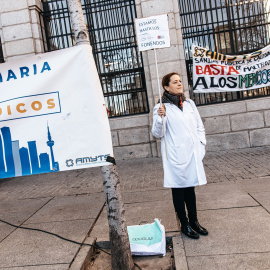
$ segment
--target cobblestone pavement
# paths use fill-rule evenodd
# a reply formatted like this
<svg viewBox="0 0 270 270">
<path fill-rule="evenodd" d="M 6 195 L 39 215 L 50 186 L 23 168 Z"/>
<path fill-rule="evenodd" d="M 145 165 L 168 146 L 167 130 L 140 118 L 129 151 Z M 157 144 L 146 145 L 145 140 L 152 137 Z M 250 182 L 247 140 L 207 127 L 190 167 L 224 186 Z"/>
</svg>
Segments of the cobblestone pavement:
<svg viewBox="0 0 270 270">
<path fill-rule="evenodd" d="M 99 192 L 103 192 L 101 169 L 97 167 L 86 169 L 29 176 L 0 180 L 0 200 L 48 197 L 73 195 L 78 194 L 87 194 Z M 266 176 L 270 175 L 270 146 L 263 147 L 240 149 L 207 153 L 204 161 L 206 174 L 207 174 L 208 183 L 227 181 L 239 179 L 248 179 Z M 117 166 L 121 183 L 121 187 L 123 191 L 146 189 L 160 189 L 163 185 L 163 176 L 162 163 L 160 158 L 143 158 L 137 159 L 117 161 Z"/>
<path fill-rule="evenodd" d="M 208 153 L 204 161 L 205 169 L 207 175 L 208 183 L 215 182 L 220 182 L 228 180 L 250 179 L 253 178 L 268 176 L 270 175 L 270 146 L 266 147 L 248 148 L 242 149 L 238 149 L 226 151 L 212 152 Z"/>
</svg>

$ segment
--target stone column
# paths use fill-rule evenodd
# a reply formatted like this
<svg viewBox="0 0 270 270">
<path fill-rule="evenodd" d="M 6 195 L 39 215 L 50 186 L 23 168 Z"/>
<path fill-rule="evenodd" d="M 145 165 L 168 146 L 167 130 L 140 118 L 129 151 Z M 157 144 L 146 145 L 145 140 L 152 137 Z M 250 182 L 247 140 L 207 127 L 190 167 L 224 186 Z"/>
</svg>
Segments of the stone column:
<svg viewBox="0 0 270 270">
<path fill-rule="evenodd" d="M 10 61 L 10 60 L 32 55 L 38 54 L 43 52 L 43 48 L 42 43 L 40 21 L 38 12 L 42 10 L 41 0 L 1 0 L 0 11 L 0 25 L 1 29 L 0 31 L 4 54 L 5 61 Z"/>
<path fill-rule="evenodd" d="M 164 14 L 168 14 L 169 26 L 170 32 L 171 48 L 156 49 L 160 83 L 163 76 L 166 74 L 174 71 L 180 73 L 183 81 L 185 95 L 189 98 L 189 91 L 183 43 L 180 21 L 179 8 L 178 0 L 136 0 L 136 9 L 138 18 L 146 17 Z M 142 52 L 143 58 L 147 88 L 148 99 L 149 99 L 150 112 L 149 116 L 150 130 L 152 125 L 152 115 L 153 109 L 159 98 L 155 65 L 154 50 L 149 51 Z M 150 139 L 152 147 L 152 152 L 153 156 L 160 155 L 160 140 L 156 140 L 150 133 Z"/>
</svg>

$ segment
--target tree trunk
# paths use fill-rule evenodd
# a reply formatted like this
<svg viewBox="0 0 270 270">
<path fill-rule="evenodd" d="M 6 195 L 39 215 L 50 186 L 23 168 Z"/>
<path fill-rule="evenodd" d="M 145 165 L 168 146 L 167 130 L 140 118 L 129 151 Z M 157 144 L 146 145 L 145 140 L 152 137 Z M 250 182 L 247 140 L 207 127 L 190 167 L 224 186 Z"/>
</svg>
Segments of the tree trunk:
<svg viewBox="0 0 270 270">
<path fill-rule="evenodd" d="M 124 215 L 124 210 L 121 195 L 120 193 L 119 180 L 115 165 L 102 166 L 103 181 L 105 196 L 106 194 L 107 212 L 108 219 L 111 247 L 111 252 L 112 270 L 134 270 L 134 264 L 131 256 L 130 245 L 126 225 L 126 221 Z M 72 28 L 75 34 L 75 39 L 76 45 L 85 44 L 90 44 L 87 30 L 84 18 L 81 4 L 81 0 L 67 0 L 71 23 Z"/>
<path fill-rule="evenodd" d="M 76 45 L 86 44 L 90 44 L 89 40 L 89 36 L 83 14 L 83 12 L 80 0 L 67 0 L 70 18 L 71 20 L 71 26 L 73 31 L 75 35 L 75 39 Z"/>
<path fill-rule="evenodd" d="M 105 192 L 107 209 L 107 213 L 109 225 L 109 230 L 111 246 L 112 262 L 112 270 L 134 270 L 134 264 L 131 256 L 130 245 L 126 225 L 126 221 L 124 215 L 125 210 L 124 209 L 122 199 L 120 192 L 120 184 L 118 174 L 115 165 L 110 165 L 108 166 L 103 166 L 102 169 L 104 192 Z"/>
</svg>

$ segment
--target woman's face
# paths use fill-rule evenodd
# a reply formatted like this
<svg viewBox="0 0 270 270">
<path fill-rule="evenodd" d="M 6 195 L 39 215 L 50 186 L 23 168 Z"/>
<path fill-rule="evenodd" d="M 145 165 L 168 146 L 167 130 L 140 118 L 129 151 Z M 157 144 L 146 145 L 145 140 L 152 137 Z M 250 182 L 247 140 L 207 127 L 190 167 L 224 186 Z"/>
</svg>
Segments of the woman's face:
<svg viewBox="0 0 270 270">
<path fill-rule="evenodd" d="M 182 81 L 179 76 L 175 74 L 170 77 L 169 86 L 164 86 L 165 90 L 166 90 L 170 93 L 174 95 L 178 95 L 183 93 L 183 88 Z"/>
</svg>

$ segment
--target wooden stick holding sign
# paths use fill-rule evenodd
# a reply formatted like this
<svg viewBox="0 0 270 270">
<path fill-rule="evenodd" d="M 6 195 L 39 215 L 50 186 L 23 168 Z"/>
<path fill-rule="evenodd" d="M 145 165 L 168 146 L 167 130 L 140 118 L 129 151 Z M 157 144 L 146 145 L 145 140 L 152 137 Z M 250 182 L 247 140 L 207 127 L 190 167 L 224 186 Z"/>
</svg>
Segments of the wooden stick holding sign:
<svg viewBox="0 0 270 270">
<path fill-rule="evenodd" d="M 162 106 L 162 100 L 160 88 L 159 77 L 158 71 L 157 58 L 156 54 L 156 50 L 154 47 L 155 61 L 156 68 L 157 80 L 158 88 L 159 92 L 160 106 Z M 164 139 L 165 143 L 166 155 L 168 161 L 168 155 L 167 142 L 166 137 L 165 124 L 164 117 L 162 114 L 162 121 L 164 133 Z"/>
<path fill-rule="evenodd" d="M 159 77 L 157 61 L 156 49 L 161 48 L 170 47 L 170 38 L 169 34 L 168 17 L 166 13 L 161 15 L 153 16 L 139 19 L 135 19 L 136 31 L 137 40 L 139 49 L 139 51 L 154 50 L 155 62 L 156 71 L 157 79 L 157 83 L 159 94 L 160 104 L 162 107 L 162 99 L 161 95 Z M 168 158 L 167 142 L 166 138 L 165 125 L 164 116 L 162 116 L 163 127 L 164 133 L 164 137 L 166 152 L 167 160 Z"/>
</svg>

